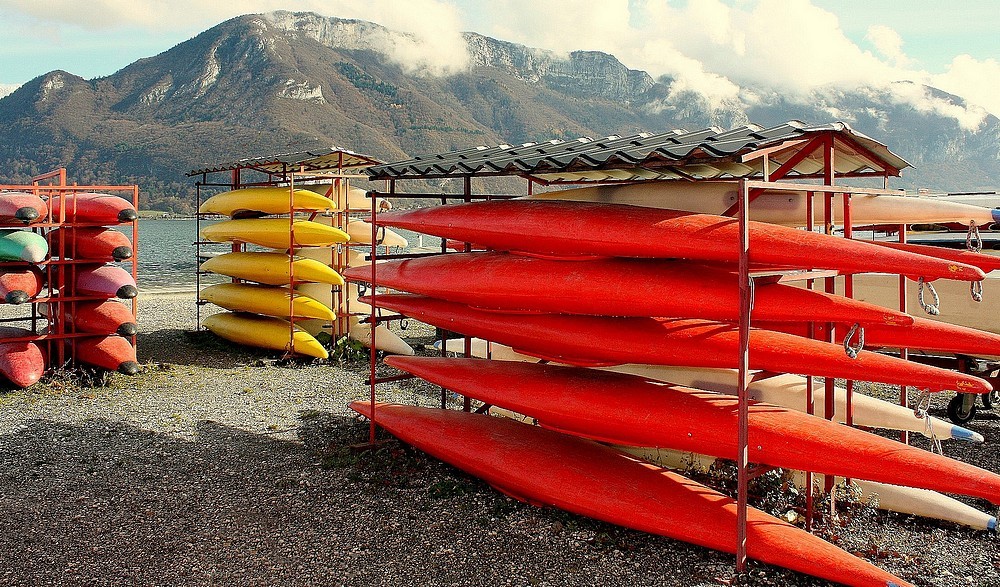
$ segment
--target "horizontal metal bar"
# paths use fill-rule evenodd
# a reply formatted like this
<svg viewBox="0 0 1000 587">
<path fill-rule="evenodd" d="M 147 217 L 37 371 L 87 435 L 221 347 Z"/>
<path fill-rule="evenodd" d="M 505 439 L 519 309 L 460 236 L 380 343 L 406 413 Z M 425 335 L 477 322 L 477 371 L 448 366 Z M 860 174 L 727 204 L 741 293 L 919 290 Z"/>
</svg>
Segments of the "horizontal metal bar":
<svg viewBox="0 0 1000 587">
<path fill-rule="evenodd" d="M 772 182 L 756 180 L 747 180 L 746 184 L 749 189 L 771 189 L 783 191 L 807 191 L 825 193 L 848 193 L 856 195 L 886 195 L 905 196 L 905 190 L 897 190 L 840 185 L 841 186 L 835 186 L 815 184 L 805 184 L 778 182 Z"/>
<path fill-rule="evenodd" d="M 411 379 L 415 378 L 415 375 L 408 373 L 399 375 L 383 377 L 376 377 L 374 380 L 374 384 L 386 383 L 399 381 Z M 368 380 L 370 385 L 372 382 L 371 377 Z"/>
</svg>

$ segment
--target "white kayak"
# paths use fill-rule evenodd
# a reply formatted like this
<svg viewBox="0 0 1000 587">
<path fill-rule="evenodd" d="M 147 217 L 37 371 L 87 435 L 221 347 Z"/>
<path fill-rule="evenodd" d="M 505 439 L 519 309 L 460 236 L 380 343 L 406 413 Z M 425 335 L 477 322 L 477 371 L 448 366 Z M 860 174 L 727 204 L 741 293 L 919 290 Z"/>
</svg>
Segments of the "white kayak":
<svg viewBox="0 0 1000 587">
<path fill-rule="evenodd" d="M 882 510 L 946 521 L 962 525 L 979 530 L 995 530 L 997 523 L 996 517 L 936 491 L 855 479 L 851 481 L 860 491 L 859 501 Z M 667 468 L 678 470 L 707 470 L 717 461 L 714 457 L 669 449 L 650 447 L 631 447 L 614 445 L 614 448 Z M 806 473 L 799 471 L 791 471 L 790 479 L 800 490 L 805 488 Z M 825 483 L 825 475 L 814 474 L 814 484 L 823 487 Z M 834 483 L 841 484 L 846 481 L 838 476 Z M 491 414 L 496 410 L 491 408 Z"/>
<path fill-rule="evenodd" d="M 348 187 L 346 194 L 338 194 L 334 184 L 321 184 L 300 185 L 299 188 L 312 191 L 328 198 L 336 204 L 334 210 L 347 210 L 359 212 L 370 211 L 372 207 L 372 199 L 367 197 L 367 191 L 354 187 Z M 375 202 L 378 212 L 391 210 L 392 206 L 391 202 L 383 198 L 377 198 Z"/>
<path fill-rule="evenodd" d="M 410 356 L 415 354 L 413 348 L 395 333 L 389 330 L 384 324 L 379 324 L 376 329 L 375 335 L 376 349 L 391 354 Z M 350 316 L 348 337 L 357 341 L 370 349 L 371 341 L 371 329 L 369 324 L 360 322 L 360 318 L 356 316 Z M 323 332 L 332 335 L 332 323 L 326 320 L 307 319 L 296 321 L 296 326 L 315 336 Z"/>
<path fill-rule="evenodd" d="M 575 188 L 534 194 L 528 198 L 625 204 L 712 214 L 722 214 L 737 203 L 739 184 L 733 181 L 649 181 L 626 185 L 615 185 Z M 1000 211 L 931 197 L 884 195 L 853 195 L 851 201 L 852 225 L 952 223 L 986 225 L 1000 221 Z M 806 192 L 766 190 L 754 200 L 750 208 L 750 220 L 789 226 L 805 226 L 807 206 Z M 814 216 L 817 225 L 822 225 L 826 194 L 816 192 L 814 196 Z M 833 201 L 834 224 L 843 224 L 843 195 L 836 194 Z"/>
<path fill-rule="evenodd" d="M 980 443 L 984 442 L 983 435 L 934 417 L 918 418 L 911 409 L 855 392 L 852 400 L 854 425 L 913 432 L 942 439 L 956 439 Z M 600 369 L 637 375 L 686 387 L 733 395 L 737 394 L 738 378 L 737 371 L 733 369 L 705 368 L 625 364 Z M 806 378 L 798 375 L 782 374 L 752 382 L 748 387 L 749 398 L 756 401 L 769 403 L 802 412 L 806 411 Z M 472 338 L 471 353 L 472 357 L 486 358 L 488 349 L 490 358 L 509 361 L 538 362 L 537 358 L 518 353 L 507 346 Z M 813 383 L 814 397 L 814 414 L 825 418 L 825 388 L 821 378 L 815 378 Z M 846 411 L 846 389 L 836 388 L 834 421 L 844 422 Z M 448 339 L 445 346 L 447 352 L 464 353 L 465 339 Z M 440 341 L 434 345 L 439 349 Z"/>
</svg>

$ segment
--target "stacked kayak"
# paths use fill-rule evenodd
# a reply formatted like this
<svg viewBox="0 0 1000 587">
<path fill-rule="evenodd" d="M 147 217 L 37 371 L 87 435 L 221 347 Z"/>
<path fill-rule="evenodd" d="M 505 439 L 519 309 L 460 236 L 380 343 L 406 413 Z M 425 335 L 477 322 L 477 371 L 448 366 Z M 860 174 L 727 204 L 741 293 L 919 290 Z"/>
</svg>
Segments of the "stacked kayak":
<svg viewBox="0 0 1000 587">
<path fill-rule="evenodd" d="M 358 300 L 470 338 L 449 341 L 443 350 L 489 357 L 495 360 L 389 357 L 386 363 L 469 398 L 525 416 L 545 429 L 442 411 L 356 403 L 351 406 L 405 441 L 480 477 L 511 496 L 720 549 L 732 549 L 733 544 L 706 541 L 698 532 L 719 536 L 735 532 L 735 519 L 721 517 L 728 506 L 716 501 L 703 509 L 671 494 L 675 507 L 661 519 L 658 507 L 634 503 L 689 481 L 654 468 L 663 488 L 645 487 L 638 472 L 619 470 L 613 459 L 645 467 L 618 452 L 592 445 L 593 440 L 640 449 L 668 449 L 733 459 L 737 452 L 736 368 L 739 360 L 738 221 L 715 215 L 727 209 L 689 211 L 611 203 L 596 190 L 573 201 L 538 198 L 444 206 L 379 214 L 375 224 L 473 244 L 476 251 L 386 262 L 346 269 L 345 279 L 401 292 L 361 296 Z M 841 477 L 913 491 L 935 503 L 934 492 L 956 493 L 1000 502 L 1000 475 L 841 425 L 846 409 L 843 390 L 836 390 L 830 419 L 806 414 L 807 376 L 876 382 L 938 392 L 988 393 L 993 386 L 977 377 L 855 348 L 799 336 L 811 324 L 835 323 L 841 338 L 853 325 L 871 332 L 874 346 L 907 346 L 927 336 L 952 349 L 995 347 L 1000 338 L 941 325 L 868 303 L 761 280 L 756 285 L 749 341 L 749 367 L 757 372 L 750 387 L 750 462 Z M 801 270 L 816 269 L 852 274 L 887 272 L 927 281 L 978 283 L 989 265 L 977 258 L 940 256 L 798 230 L 777 214 L 749 225 L 752 264 Z M 753 557 L 846 584 L 906 584 L 897 578 L 844 570 L 867 564 L 841 552 L 842 562 L 803 567 L 792 552 L 801 547 L 813 561 L 833 561 L 816 546 L 795 539 L 779 545 L 760 535 Z M 855 393 L 854 423 L 924 433 L 932 437 L 982 442 L 983 436 L 934 418 L 919 418 L 910 410 Z M 988 209 L 936 211 L 979 223 L 992 215 Z M 864 213 L 874 222 L 900 203 L 872 200 Z M 814 383 L 813 396 L 821 409 L 825 390 Z M 985 529 L 996 523 L 958 512 Z M 751 521 L 748 533 L 762 529 Z"/>
<path fill-rule="evenodd" d="M 50 198 L 53 220 L 59 220 L 63 225 L 48 232 L 47 237 L 52 257 L 72 263 L 51 267 L 51 274 L 58 283 L 57 294 L 40 309 L 53 323 L 60 323 L 64 332 L 82 335 L 67 340 L 67 347 L 77 361 L 101 369 L 134 375 L 140 371 L 135 349 L 130 339 L 137 331 L 135 314 L 123 303 L 137 298 L 138 290 L 133 274 L 117 264 L 133 259 L 133 244 L 127 236 L 113 226 L 133 222 L 139 217 L 133 205 L 123 198 L 111 194 L 83 193 Z"/>
<path fill-rule="evenodd" d="M 364 191 L 349 187 L 345 193 L 331 185 L 307 185 L 304 190 L 279 187 L 257 187 L 235 190 L 213 196 L 200 205 L 199 213 L 224 215 L 231 218 L 202 228 L 201 237 L 207 241 L 233 243 L 233 251 L 210 258 L 201 264 L 201 270 L 233 278 L 233 283 L 214 285 L 199 292 L 199 299 L 230 311 L 227 315 L 206 320 L 204 326 L 221 337 L 236 343 L 326 359 L 329 355 L 316 337 L 345 335 L 368 344 L 372 338 L 369 326 L 353 315 L 371 309 L 357 301 L 360 294 L 356 285 L 347 286 L 337 270 L 364 263 L 359 252 L 349 249 L 349 245 L 371 245 L 372 226 L 360 219 L 346 216 L 347 212 L 370 210 L 372 203 Z M 377 336 L 387 350 L 412 354 L 412 348 L 383 326 L 379 326 Z M 406 246 L 406 240 L 391 230 L 380 229 L 378 244 L 386 246 Z M 374 201 L 380 211 L 392 208 L 386 200 Z M 309 220 L 295 216 L 297 212 L 309 212 Z M 247 250 L 247 245 L 256 246 L 259 250 Z"/>
<path fill-rule="evenodd" d="M 133 258 L 133 244 L 125 234 L 108 226 L 136 221 L 137 212 L 131 203 L 119 196 L 93 193 L 53 193 L 45 199 L 26 190 L 17 192 L 0 192 L 0 225 L 7 227 L 0 230 L 0 300 L 9 305 L 32 304 L 37 315 L 45 318 L 43 333 L 48 341 L 42 346 L 39 334 L 26 328 L 0 327 L 0 373 L 15 385 L 25 387 L 38 381 L 50 363 L 61 364 L 68 359 L 103 369 L 114 370 L 131 375 L 140 370 L 130 338 L 137 333 L 136 320 L 132 309 L 110 298 L 133 300 L 138 292 L 131 273 L 114 264 Z"/>
<path fill-rule="evenodd" d="M 208 259 L 201 266 L 201 270 L 231 277 L 235 282 L 210 286 L 199 292 L 199 299 L 230 311 L 211 316 L 202 322 L 206 328 L 222 338 L 240 344 L 322 359 L 328 358 L 328 352 L 315 337 L 298 326 L 297 321 L 303 319 L 333 319 L 335 314 L 326 304 L 293 290 L 292 285 L 306 282 L 326 284 L 330 287 L 342 286 L 344 282 L 340 275 L 328 265 L 296 255 L 301 250 L 330 246 L 347 241 L 347 234 L 340 230 L 314 221 L 287 217 L 293 211 L 319 212 L 333 209 L 334 203 L 327 198 L 309 190 L 272 187 L 254 187 L 227 192 L 208 198 L 199 209 L 199 213 L 224 215 L 233 218 L 202 228 L 201 237 L 209 241 L 234 243 L 234 251 Z M 273 250 L 267 251 L 235 250 L 246 243 Z M 266 217 L 282 214 L 286 217 Z"/>
</svg>

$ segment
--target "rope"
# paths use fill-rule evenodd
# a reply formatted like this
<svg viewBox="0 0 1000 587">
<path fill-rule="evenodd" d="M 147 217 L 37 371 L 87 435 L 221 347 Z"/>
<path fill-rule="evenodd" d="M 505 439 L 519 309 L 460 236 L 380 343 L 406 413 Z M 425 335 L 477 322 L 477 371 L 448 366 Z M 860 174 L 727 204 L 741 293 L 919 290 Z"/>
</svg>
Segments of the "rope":
<svg viewBox="0 0 1000 587">
<path fill-rule="evenodd" d="M 924 432 L 931 442 L 931 452 L 936 453 L 943 456 L 944 455 L 941 441 L 934 431 L 929 413 L 925 410 L 923 413 L 924 425 Z M 929 407 L 929 398 L 930 394 L 928 392 L 928 409 Z"/>
<path fill-rule="evenodd" d="M 979 281 L 971 282 L 970 287 L 971 295 L 972 299 L 976 302 L 982 302 L 983 296 L 983 280 Z"/>
<path fill-rule="evenodd" d="M 918 302 L 923 310 L 930 315 L 935 316 L 940 314 L 940 299 L 934 287 L 931 283 L 925 281 L 923 277 L 918 278 Z M 927 304 L 924 299 L 924 290 L 925 286 L 933 297 L 933 304 Z"/>
<path fill-rule="evenodd" d="M 977 253 L 981 252 L 983 245 L 983 241 L 978 226 L 974 220 L 970 220 L 970 222 L 966 240 L 966 246 L 968 250 Z"/>
<path fill-rule="evenodd" d="M 846 335 L 843 343 L 845 351 L 848 357 L 852 359 L 857 359 L 858 355 L 864 348 L 865 340 L 864 328 L 860 327 L 860 323 L 855 323 Z M 858 340 L 855 346 L 851 346 L 851 340 L 856 333 L 858 336 Z"/>
</svg>

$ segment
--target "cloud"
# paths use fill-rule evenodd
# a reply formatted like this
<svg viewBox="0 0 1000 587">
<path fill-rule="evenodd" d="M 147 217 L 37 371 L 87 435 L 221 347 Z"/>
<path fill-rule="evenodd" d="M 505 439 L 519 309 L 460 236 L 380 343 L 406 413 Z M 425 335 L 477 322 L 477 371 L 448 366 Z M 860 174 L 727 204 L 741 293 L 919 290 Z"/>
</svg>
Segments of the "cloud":
<svg viewBox="0 0 1000 587">
<path fill-rule="evenodd" d="M 903 41 L 900 35 L 894 30 L 884 25 L 877 24 L 869 27 L 866 37 L 875 47 L 877 51 L 895 65 L 901 67 L 907 67 L 913 62 L 903 51 Z"/>
<path fill-rule="evenodd" d="M 836 15 L 805 0 L 704 0 L 681 2 L 652 0 L 492 0 L 488 4 L 478 0 L 296 0 L 294 10 L 371 21 L 410 35 L 385 38 L 376 48 L 411 72 L 442 76 L 468 67 L 467 49 L 459 31 L 469 29 L 501 39 L 563 53 L 575 50 L 600 50 L 616 56 L 625 66 L 672 78 L 672 92 L 697 92 L 714 107 L 752 102 L 755 90 L 779 93 L 785 100 L 809 103 L 818 92 L 849 91 L 872 87 L 893 92 L 899 102 L 954 117 L 970 129 L 986 110 L 1000 115 L 1000 97 L 994 96 L 985 80 L 998 79 L 1000 64 L 995 59 L 979 60 L 964 55 L 956 57 L 944 73 L 922 71 L 906 53 L 904 41 L 895 30 L 881 24 L 869 27 L 866 38 L 869 50 L 849 39 Z M 232 0 L 206 3 L 201 0 L 91 0 L 83 3 L 76 0 L 0 0 L 0 14 L 28 15 L 47 26 L 48 34 L 58 35 L 60 27 L 88 27 L 113 34 L 116 27 L 142 28 L 157 34 L 192 35 L 236 15 L 289 9 L 287 0 Z M 898 83 L 900 79 L 929 84 L 968 99 L 973 105 L 965 109 Z"/>
<path fill-rule="evenodd" d="M 933 86 L 967 99 L 970 103 L 981 106 L 994 115 L 1000 115 L 1000 94 L 996 90 L 994 81 L 1000 79 L 1000 62 L 994 59 L 978 60 L 968 55 L 960 55 L 955 57 L 944 74 L 929 76 L 928 83 Z"/>
<path fill-rule="evenodd" d="M 212 2 L 200 0 L 90 0 L 86 3 L 75 0 L 0 0 L 0 12 L 28 16 L 52 34 L 58 34 L 58 27 L 83 27 L 113 35 L 115 29 L 138 28 L 157 34 L 181 34 L 191 36 L 223 21 L 241 15 L 290 9 L 287 0 L 235 0 Z M 367 0 L 361 3 L 354 0 L 296 0 L 293 7 L 295 11 L 371 21 L 411 35 L 407 37 L 393 36 L 377 49 L 414 73 L 445 74 L 464 69 L 469 63 L 467 48 L 462 35 L 459 14 L 453 5 L 442 0 Z"/>
<path fill-rule="evenodd" d="M 18 89 L 22 84 L 0 84 L 0 99 L 12 93 Z"/>
</svg>

